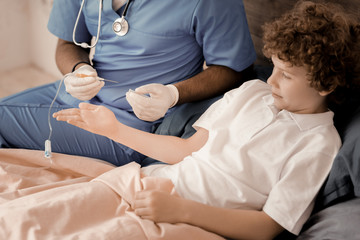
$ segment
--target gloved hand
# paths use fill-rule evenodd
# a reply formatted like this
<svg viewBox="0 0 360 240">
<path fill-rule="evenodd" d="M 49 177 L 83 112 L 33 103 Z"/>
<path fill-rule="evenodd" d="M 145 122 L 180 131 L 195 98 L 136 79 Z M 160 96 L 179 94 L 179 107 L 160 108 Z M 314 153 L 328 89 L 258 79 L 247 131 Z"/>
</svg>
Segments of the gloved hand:
<svg viewBox="0 0 360 240">
<path fill-rule="evenodd" d="M 92 99 L 100 90 L 104 86 L 104 82 L 100 81 L 96 71 L 92 66 L 88 65 L 83 65 L 75 71 L 65 77 L 64 82 L 66 89 L 66 91 L 74 97 L 78 99 L 83 101 Z"/>
<path fill-rule="evenodd" d="M 148 84 L 135 89 L 135 91 L 128 91 L 126 94 L 126 98 L 129 103 L 132 107 L 135 114 L 139 119 L 146 121 L 155 121 L 159 119 L 164 116 L 168 109 L 174 106 L 178 102 L 179 94 L 177 88 L 173 85 L 152 84 Z"/>
</svg>

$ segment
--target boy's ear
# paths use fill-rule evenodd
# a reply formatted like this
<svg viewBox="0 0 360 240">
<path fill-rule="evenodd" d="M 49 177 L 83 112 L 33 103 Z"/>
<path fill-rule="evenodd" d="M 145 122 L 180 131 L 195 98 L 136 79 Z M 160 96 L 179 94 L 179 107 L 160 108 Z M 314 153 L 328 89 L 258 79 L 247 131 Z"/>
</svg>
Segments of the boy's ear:
<svg viewBox="0 0 360 240">
<path fill-rule="evenodd" d="M 320 91 L 319 90 L 319 95 L 324 97 L 328 95 L 334 91 L 334 88 L 333 88 L 329 90 L 324 91 L 326 90 Z"/>
</svg>

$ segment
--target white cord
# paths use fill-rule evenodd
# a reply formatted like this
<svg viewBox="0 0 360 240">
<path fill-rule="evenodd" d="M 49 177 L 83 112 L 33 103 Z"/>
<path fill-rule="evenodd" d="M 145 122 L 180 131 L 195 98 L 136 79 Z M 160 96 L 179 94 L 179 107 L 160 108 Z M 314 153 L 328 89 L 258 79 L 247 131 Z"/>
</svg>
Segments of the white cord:
<svg viewBox="0 0 360 240">
<path fill-rule="evenodd" d="M 68 73 L 62 78 L 58 87 L 56 94 L 51 103 L 49 107 L 48 116 L 48 120 L 49 130 L 50 130 L 48 139 L 45 142 L 45 157 L 51 159 L 51 153 L 52 153 L 51 148 L 51 140 L 50 140 L 52 135 L 52 131 L 53 131 L 51 123 L 51 110 L 56 99 L 58 95 L 62 84 L 64 80 L 70 73 Z M 51 164 L 52 164 L 52 160 L 51 160 Z"/>
<path fill-rule="evenodd" d="M 100 33 L 101 24 L 102 10 L 103 0 L 100 0 L 99 3 L 99 12 L 97 34 L 95 41 L 91 46 L 87 43 L 86 42 L 78 43 L 75 38 L 77 26 L 80 18 L 83 7 L 85 3 L 85 0 L 82 0 L 81 6 L 79 10 L 77 18 L 74 26 L 73 33 L 73 41 L 75 45 L 80 46 L 83 48 L 94 48 L 96 45 L 99 39 Z"/>
</svg>

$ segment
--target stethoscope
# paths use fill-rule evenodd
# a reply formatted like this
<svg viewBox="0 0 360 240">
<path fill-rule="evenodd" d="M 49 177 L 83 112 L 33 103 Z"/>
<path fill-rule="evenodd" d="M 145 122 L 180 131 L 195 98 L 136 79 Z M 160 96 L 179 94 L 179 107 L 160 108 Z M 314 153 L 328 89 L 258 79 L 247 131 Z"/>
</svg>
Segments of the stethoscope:
<svg viewBox="0 0 360 240">
<path fill-rule="evenodd" d="M 101 20 L 103 4 L 103 0 L 100 0 L 99 7 L 99 13 L 98 22 L 97 35 L 95 40 L 93 44 L 91 45 L 90 46 L 87 42 L 78 43 L 75 38 L 77 26 L 80 18 L 83 7 L 85 3 L 85 0 L 82 0 L 82 1 L 78 14 L 74 27 L 73 32 L 73 41 L 75 45 L 80 46 L 83 48 L 94 48 L 96 45 L 99 39 L 101 24 Z M 125 18 L 129 5 L 132 0 L 128 0 L 126 4 L 123 12 L 120 18 L 116 19 L 113 24 L 112 28 L 115 34 L 119 36 L 124 36 L 128 33 L 129 29 L 129 25 L 127 20 Z"/>
</svg>

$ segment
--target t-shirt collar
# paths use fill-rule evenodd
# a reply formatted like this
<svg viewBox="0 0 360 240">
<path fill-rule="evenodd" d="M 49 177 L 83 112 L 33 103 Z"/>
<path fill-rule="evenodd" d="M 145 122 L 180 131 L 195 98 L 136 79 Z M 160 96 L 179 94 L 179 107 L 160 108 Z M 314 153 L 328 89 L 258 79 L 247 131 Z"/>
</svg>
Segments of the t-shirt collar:
<svg viewBox="0 0 360 240">
<path fill-rule="evenodd" d="M 304 131 L 309 130 L 318 126 L 323 125 L 333 125 L 333 120 L 334 114 L 332 111 L 328 110 L 327 112 L 312 114 L 297 114 L 289 112 L 290 115 L 294 120 L 297 124 L 300 129 L 300 130 Z"/>
<path fill-rule="evenodd" d="M 298 114 L 290 112 L 286 110 L 283 110 L 279 112 L 284 112 L 289 114 L 290 117 L 294 120 L 301 131 L 306 131 L 321 125 L 333 125 L 333 121 L 334 113 L 330 110 L 326 112 L 322 113 L 310 114 Z M 264 102 L 271 108 L 275 107 L 274 104 L 274 99 L 271 95 L 267 95 L 263 97 Z"/>
</svg>

